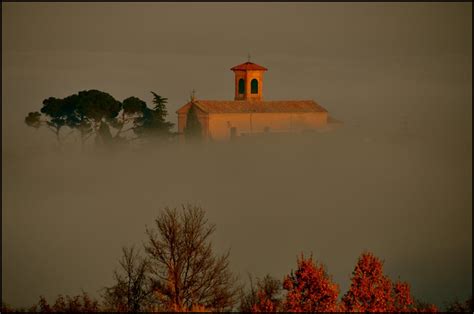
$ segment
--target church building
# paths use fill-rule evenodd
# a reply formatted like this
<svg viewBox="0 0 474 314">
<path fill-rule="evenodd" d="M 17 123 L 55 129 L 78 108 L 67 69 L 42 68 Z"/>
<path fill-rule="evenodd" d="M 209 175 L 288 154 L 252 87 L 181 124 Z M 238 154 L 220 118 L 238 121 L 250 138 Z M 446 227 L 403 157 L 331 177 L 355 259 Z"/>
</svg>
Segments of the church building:
<svg viewBox="0 0 474 314">
<path fill-rule="evenodd" d="M 234 100 L 207 100 L 195 99 L 194 94 L 189 102 L 176 111 L 178 115 L 178 133 L 184 136 L 188 118 L 191 113 L 190 109 L 193 107 L 192 114 L 197 115 L 203 139 L 214 141 L 223 141 L 245 136 L 263 135 L 269 133 L 291 133 L 320 130 L 326 130 L 341 123 L 329 116 L 328 111 L 313 100 L 275 100 L 267 101 L 263 99 L 264 74 L 268 69 L 249 61 L 231 68 L 235 75 L 235 91 Z"/>
</svg>

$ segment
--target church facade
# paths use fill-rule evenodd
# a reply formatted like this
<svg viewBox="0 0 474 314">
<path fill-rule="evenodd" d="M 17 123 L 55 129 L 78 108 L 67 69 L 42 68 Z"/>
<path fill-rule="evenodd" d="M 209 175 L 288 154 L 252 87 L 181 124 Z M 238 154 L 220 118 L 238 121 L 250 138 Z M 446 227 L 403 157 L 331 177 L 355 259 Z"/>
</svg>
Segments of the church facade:
<svg viewBox="0 0 474 314">
<path fill-rule="evenodd" d="M 293 133 L 329 129 L 341 123 L 330 117 L 328 111 L 313 100 L 277 100 L 267 101 L 263 99 L 263 78 L 267 68 L 256 64 L 249 61 L 231 68 L 235 75 L 235 91 L 234 100 L 202 100 L 191 97 L 191 100 L 176 111 L 178 115 L 178 133 L 184 135 L 190 110 L 193 106 L 193 114 L 196 114 L 201 127 L 202 137 L 207 140 L 214 141 L 225 141 L 244 136 L 253 136 L 271 133 Z"/>
</svg>

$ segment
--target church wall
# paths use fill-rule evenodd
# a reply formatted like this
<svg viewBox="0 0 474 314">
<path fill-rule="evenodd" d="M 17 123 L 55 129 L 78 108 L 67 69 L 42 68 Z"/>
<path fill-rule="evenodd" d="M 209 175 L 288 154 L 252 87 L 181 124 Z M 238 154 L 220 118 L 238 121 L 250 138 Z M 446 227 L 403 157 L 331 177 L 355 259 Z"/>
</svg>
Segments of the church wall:
<svg viewBox="0 0 474 314">
<path fill-rule="evenodd" d="M 209 131 L 209 135 L 212 140 L 226 140 L 230 139 L 231 128 L 236 127 L 237 136 L 249 134 L 262 133 L 266 131 L 271 132 L 299 132 L 304 130 L 321 128 L 327 125 L 327 112 L 312 112 L 310 113 L 243 113 L 221 114 L 210 114 L 208 123 Z"/>
</svg>

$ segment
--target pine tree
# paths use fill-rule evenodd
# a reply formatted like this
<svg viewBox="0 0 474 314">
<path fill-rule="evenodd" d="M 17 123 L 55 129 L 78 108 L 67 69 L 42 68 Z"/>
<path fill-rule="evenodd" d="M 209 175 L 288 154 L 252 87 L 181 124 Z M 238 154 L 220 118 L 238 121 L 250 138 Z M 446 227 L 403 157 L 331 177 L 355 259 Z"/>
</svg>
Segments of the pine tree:
<svg viewBox="0 0 474 314">
<path fill-rule="evenodd" d="M 163 122 L 165 121 L 165 117 L 168 115 L 166 107 L 167 101 L 168 103 L 168 98 L 162 97 L 159 95 L 153 92 L 151 92 L 154 98 L 153 99 L 153 104 L 154 102 L 155 106 L 153 109 L 157 115 L 157 119 L 161 121 L 159 122 Z"/>
<path fill-rule="evenodd" d="M 169 138 L 172 134 L 171 130 L 174 125 L 173 123 L 166 121 L 166 116 L 168 115 L 166 107 L 167 102 L 167 98 L 161 96 L 153 92 L 151 92 L 153 96 L 153 102 L 155 105 L 153 109 L 150 109 L 146 107 L 143 109 L 142 116 L 135 119 L 135 132 L 140 136 L 160 138 Z"/>
</svg>

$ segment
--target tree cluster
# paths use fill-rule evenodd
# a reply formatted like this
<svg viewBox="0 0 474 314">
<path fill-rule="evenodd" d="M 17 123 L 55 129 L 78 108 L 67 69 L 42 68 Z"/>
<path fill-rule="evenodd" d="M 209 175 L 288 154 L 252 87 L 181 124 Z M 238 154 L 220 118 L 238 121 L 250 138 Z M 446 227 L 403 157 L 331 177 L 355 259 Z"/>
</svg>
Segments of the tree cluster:
<svg viewBox="0 0 474 314">
<path fill-rule="evenodd" d="M 203 209 L 199 206 L 187 205 L 180 208 L 166 208 L 160 212 L 154 223 L 154 227 L 146 229 L 147 240 L 144 244 L 145 255 L 133 247 L 123 248 L 118 270 L 114 271 L 114 285 L 103 288 L 101 304 L 96 300 L 91 300 L 87 295 L 72 297 L 59 296 L 52 306 L 41 296 L 38 304 L 25 311 L 32 312 L 94 312 L 98 311 L 115 312 L 167 312 L 171 311 L 188 312 L 211 311 L 227 311 L 232 309 L 238 300 L 240 286 L 237 285 L 237 277 L 230 271 L 229 252 L 222 255 L 215 255 L 210 238 L 215 231 L 215 225 L 208 223 Z M 13 310 L 2 302 L 2 313 Z"/>
<path fill-rule="evenodd" d="M 53 313 L 59 313 L 96 312 L 101 312 L 101 308 L 98 301 L 92 298 L 85 292 L 83 292 L 82 295 L 77 295 L 72 297 L 67 295 L 66 296 L 58 295 L 58 296 L 53 304 L 49 304 L 44 296 L 40 296 L 38 303 L 29 308 L 25 309 L 14 309 L 10 307 L 10 306 L 3 302 L 2 303 L 1 313 L 16 312 L 30 312 Z"/>
<path fill-rule="evenodd" d="M 204 210 L 198 206 L 185 205 L 180 208 L 166 208 L 159 213 L 152 228 L 146 228 L 146 240 L 143 246 L 144 253 L 134 247 L 123 248 L 118 270 L 114 271 L 114 284 L 103 289 L 101 302 L 90 297 L 85 293 L 73 297 L 59 295 L 53 304 L 49 304 L 45 298 L 41 296 L 38 303 L 29 309 L 13 309 L 2 301 L 1 312 L 21 311 L 26 312 L 181 312 L 227 311 L 236 309 L 245 312 L 438 312 L 434 305 L 421 302 L 413 297 L 408 283 L 400 281 L 393 282 L 383 271 L 383 261 L 370 252 L 363 252 L 358 260 L 352 273 L 351 284 L 347 292 L 339 299 L 340 288 L 328 273 L 325 266 L 311 256 L 306 258 L 302 253 L 297 259 L 296 269 L 292 271 L 280 281 L 268 275 L 254 283 L 250 275 L 250 289 L 244 290 L 238 283 L 237 277 L 230 271 L 229 252 L 219 256 L 214 254 L 210 237 L 215 232 L 215 226 L 207 221 Z M 451 312 L 473 312 L 472 297 L 465 302 L 457 301 L 447 305 L 447 310 Z"/>
<path fill-rule="evenodd" d="M 241 310 L 253 312 L 278 312 L 282 311 L 289 312 L 437 312 L 437 308 L 433 305 L 416 301 L 411 294 L 409 283 L 397 281 L 393 284 L 388 277 L 384 275 L 382 270 L 383 262 L 369 252 L 364 252 L 359 258 L 352 275 L 350 288 L 342 298 L 342 302 L 338 300 L 339 294 L 339 287 L 328 274 L 324 265 L 316 261 L 312 257 L 306 258 L 302 255 L 297 259 L 297 266 L 296 270 L 285 276 L 282 285 L 275 285 L 278 281 L 268 276 L 258 283 L 256 290 L 251 284 L 250 291 L 243 295 L 241 303 Z M 287 291 L 283 298 L 278 295 L 281 288 Z M 270 282 L 273 288 L 269 290 Z"/>
<path fill-rule="evenodd" d="M 108 93 L 97 90 L 87 90 L 62 98 L 50 97 L 44 100 L 40 112 L 30 112 L 25 118 L 25 123 L 29 126 L 35 128 L 45 127 L 55 134 L 56 139 L 59 145 L 72 133 L 79 134 L 81 145 L 84 146 L 87 140 L 94 135 L 96 144 L 107 145 L 138 139 L 170 139 L 173 134 L 171 130 L 173 123 L 166 121 L 167 112 L 166 107 L 167 99 L 153 92 L 152 91 L 154 108 L 147 107 L 146 102 L 136 97 L 129 97 L 120 102 Z M 134 133 L 134 137 L 126 136 L 130 131 Z M 70 130 L 67 134 L 63 135 L 65 128 Z"/>
</svg>

